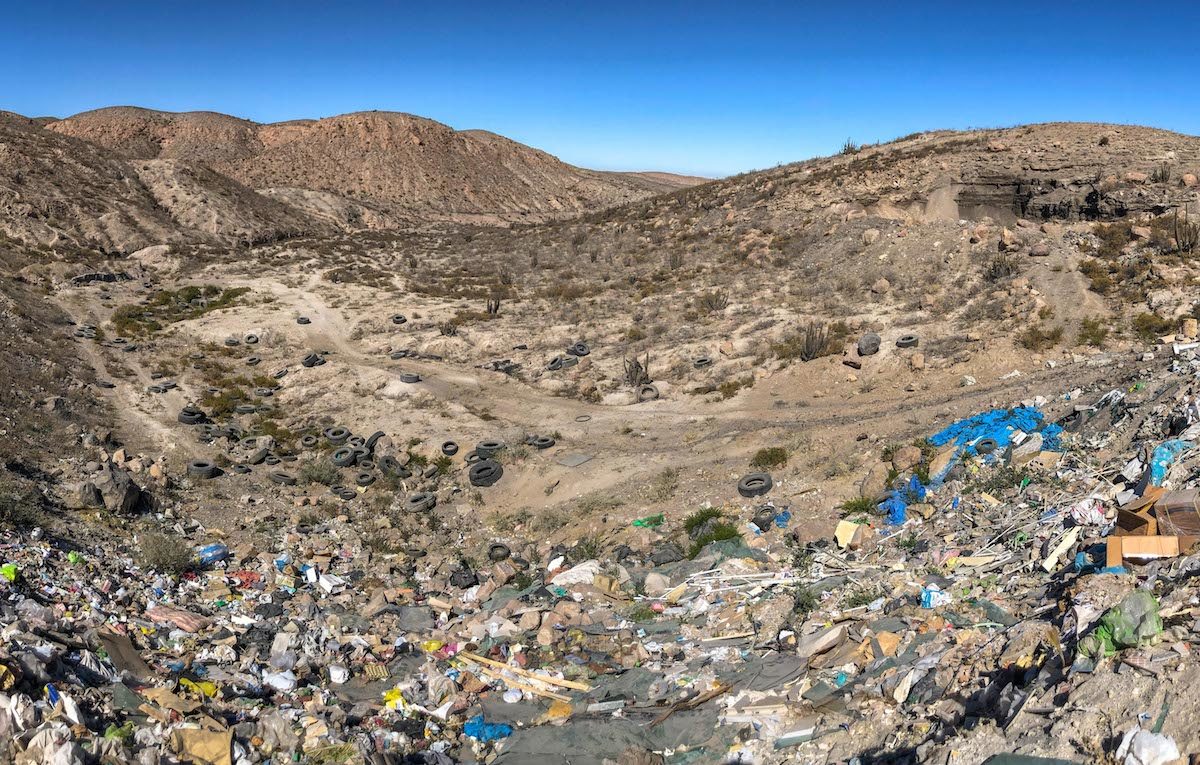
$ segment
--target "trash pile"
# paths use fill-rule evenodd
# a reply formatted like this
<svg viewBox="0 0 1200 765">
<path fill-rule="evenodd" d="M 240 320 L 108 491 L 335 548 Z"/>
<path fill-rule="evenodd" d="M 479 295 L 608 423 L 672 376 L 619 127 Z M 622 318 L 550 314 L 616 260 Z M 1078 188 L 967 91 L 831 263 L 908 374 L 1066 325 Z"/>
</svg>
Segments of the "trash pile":
<svg viewBox="0 0 1200 765">
<path fill-rule="evenodd" d="M 269 546 L 212 537 L 195 523 L 187 527 L 195 547 L 190 571 L 173 577 L 139 566 L 126 550 L 110 546 L 76 547 L 37 529 L 5 534 L 0 569 L 0 760 L 30 763 L 357 763 L 1046 762 L 1167 763 L 1199 748 L 1200 699 L 1190 690 L 1200 618 L 1200 509 L 1197 399 L 1176 377 L 1093 397 L 1072 390 L 1061 402 L 1031 401 L 966 418 L 914 445 L 890 448 L 891 471 L 884 492 L 848 507 L 832 538 L 807 542 L 780 488 L 718 506 L 630 519 L 622 544 L 561 546 L 516 538 L 482 540 L 484 554 L 470 558 L 482 538 L 434 526 L 405 549 L 389 549 L 347 513 L 281 527 Z M 1053 422 L 1044 414 L 1052 403 L 1069 411 Z"/>
</svg>

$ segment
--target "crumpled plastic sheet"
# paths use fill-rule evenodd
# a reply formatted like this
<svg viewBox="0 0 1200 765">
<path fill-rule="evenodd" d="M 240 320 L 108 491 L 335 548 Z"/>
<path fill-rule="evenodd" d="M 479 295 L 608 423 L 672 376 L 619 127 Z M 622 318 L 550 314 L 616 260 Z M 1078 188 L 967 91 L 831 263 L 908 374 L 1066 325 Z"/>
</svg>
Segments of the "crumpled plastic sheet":
<svg viewBox="0 0 1200 765">
<path fill-rule="evenodd" d="M 1176 461 L 1181 454 L 1193 448 L 1194 444 L 1188 441 L 1173 439 L 1165 442 L 1154 449 L 1150 463 L 1150 484 L 1154 486 L 1161 486 L 1171 465 Z"/>
<path fill-rule="evenodd" d="M 974 443 L 982 439 L 992 439 L 997 445 L 994 454 L 1002 453 L 1010 444 L 1012 437 L 1018 430 L 1027 433 L 1041 433 L 1044 451 L 1056 451 L 1061 449 L 1062 427 L 1054 423 L 1047 423 L 1041 410 L 1036 407 L 1019 406 L 1011 409 L 992 409 L 958 421 L 928 438 L 930 443 L 939 447 L 952 443 L 959 447 L 955 460 L 951 460 L 944 473 L 931 477 L 935 482 L 940 481 L 961 455 L 975 455 Z"/>
<path fill-rule="evenodd" d="M 492 741 L 511 736 L 513 732 L 512 726 L 500 723 L 486 723 L 483 715 L 479 714 L 469 720 L 464 726 L 463 731 L 469 737 L 486 742 Z"/>
</svg>

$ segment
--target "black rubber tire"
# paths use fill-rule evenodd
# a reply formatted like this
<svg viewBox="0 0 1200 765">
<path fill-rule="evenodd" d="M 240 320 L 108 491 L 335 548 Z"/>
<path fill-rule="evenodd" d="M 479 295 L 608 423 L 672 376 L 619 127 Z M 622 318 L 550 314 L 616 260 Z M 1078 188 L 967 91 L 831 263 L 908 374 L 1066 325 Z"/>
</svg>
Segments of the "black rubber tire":
<svg viewBox="0 0 1200 765">
<path fill-rule="evenodd" d="M 246 358 L 245 363 L 250 366 L 256 366 L 261 362 L 261 358 L 254 356 Z"/>
<path fill-rule="evenodd" d="M 363 472 L 356 474 L 355 481 L 356 485 L 363 487 L 369 486 L 376 481 L 376 476 L 369 472 Z"/>
<path fill-rule="evenodd" d="M 194 425 L 202 423 L 206 418 L 205 413 L 197 407 L 189 406 L 185 406 L 180 412 L 177 418 L 180 423 L 188 425 Z"/>
<path fill-rule="evenodd" d="M 307 325 L 311 323 L 311 320 L 307 317 L 299 317 L 295 320 L 298 325 Z"/>
<path fill-rule="evenodd" d="M 277 455 L 270 454 L 265 457 L 263 461 L 265 465 L 271 466 L 279 465 L 282 460 Z"/>
<path fill-rule="evenodd" d="M 367 471 L 374 470 L 376 466 L 375 462 L 368 458 L 360 458 L 356 466 L 362 471 Z"/>
<path fill-rule="evenodd" d="M 276 390 L 272 388 L 261 387 L 263 388 L 256 388 L 254 392 L 257 397 L 264 398 L 268 398 L 273 396 Z"/>
<path fill-rule="evenodd" d="M 311 368 L 319 365 L 320 358 L 316 353 L 311 353 L 302 358 L 301 365 L 307 368 Z"/>
<path fill-rule="evenodd" d="M 347 488 L 343 488 L 338 494 L 339 498 L 345 501 L 351 500 L 357 497 L 358 495 L 356 491 L 352 489 Z"/>
<path fill-rule="evenodd" d="M 742 477 L 738 484 L 737 491 L 743 497 L 748 498 L 762 496 L 770 492 L 773 486 L 773 481 L 770 475 L 766 473 L 751 473 Z"/>
<path fill-rule="evenodd" d="M 459 445 L 453 441 L 446 441 L 441 446 L 441 451 L 444 456 L 453 456 L 459 452 Z"/>
<path fill-rule="evenodd" d="M 309 434 L 302 437 L 300 442 L 303 447 L 310 449 L 317 446 L 319 439 L 314 435 Z"/>
<path fill-rule="evenodd" d="M 248 474 L 252 472 L 251 467 L 245 464 L 241 463 L 236 463 L 231 466 L 232 472 L 240 474 Z"/>
<path fill-rule="evenodd" d="M 464 455 L 464 460 L 468 465 L 472 465 L 481 461 L 486 458 L 475 450 L 472 450 Z"/>
<path fill-rule="evenodd" d="M 436 505 L 436 496 L 428 492 L 419 492 L 409 496 L 405 502 L 405 510 L 408 512 L 425 512 L 433 509 Z"/>
<path fill-rule="evenodd" d="M 489 487 L 495 484 L 503 476 L 503 468 L 501 464 L 492 460 L 485 459 L 472 465 L 469 472 L 469 480 L 472 485 L 478 487 Z"/>
<path fill-rule="evenodd" d="M 562 358 L 562 368 L 565 369 L 571 368 L 579 363 L 579 359 L 574 356 L 567 356 Z"/>
<path fill-rule="evenodd" d="M 714 362 L 712 358 L 708 356 L 702 356 L 693 360 L 693 366 L 697 369 L 703 369 L 712 366 Z"/>
<path fill-rule="evenodd" d="M 230 337 L 224 340 L 224 345 L 228 347 L 238 347 L 241 343 L 240 339 Z"/>
<path fill-rule="evenodd" d="M 97 380 L 95 384 L 97 387 L 105 389 L 112 389 L 116 387 L 115 384 L 107 380 Z"/>
<path fill-rule="evenodd" d="M 363 445 L 367 449 L 369 453 L 373 453 L 376 443 L 387 434 L 382 431 L 377 431 L 368 436 Z"/>
<path fill-rule="evenodd" d="M 283 378 L 287 375 L 289 370 L 285 368 L 278 370 L 272 374 L 273 378 L 278 380 Z"/>
<path fill-rule="evenodd" d="M 289 486 L 296 485 L 297 479 L 293 476 L 282 471 L 273 471 L 268 474 L 268 479 L 277 484 Z"/>
<path fill-rule="evenodd" d="M 548 363 L 546 369 L 549 371 L 557 371 L 561 370 L 563 365 L 563 361 L 562 357 L 556 356 Z"/>
<path fill-rule="evenodd" d="M 772 526 L 774 521 L 778 514 L 774 508 L 768 507 L 763 507 L 756 511 L 753 517 L 753 522 L 761 531 L 766 531 Z"/>
<path fill-rule="evenodd" d="M 408 355 L 407 351 L 400 350 L 398 351 L 394 351 L 389 354 L 389 358 L 392 360 L 400 360 L 406 358 Z"/>
<path fill-rule="evenodd" d="M 919 337 L 914 334 L 906 334 L 896 340 L 896 346 L 899 348 L 916 348 L 919 344 Z"/>
<path fill-rule="evenodd" d="M 488 559 L 494 562 L 499 562 L 508 559 L 511 555 L 511 549 L 505 544 L 496 542 L 491 544 L 488 549 Z"/>
<path fill-rule="evenodd" d="M 638 402 L 642 402 L 655 400 L 660 397 L 660 393 L 657 387 L 652 384 L 647 384 L 640 387 L 637 393 Z"/>
<path fill-rule="evenodd" d="M 350 467 L 356 464 L 358 460 L 358 454 L 355 448 L 350 446 L 341 446 L 331 454 L 330 459 L 333 464 L 338 467 Z"/>
<path fill-rule="evenodd" d="M 422 379 L 420 375 L 413 373 L 401 373 L 399 377 L 400 381 L 407 384 L 413 384 L 421 382 Z"/>
<path fill-rule="evenodd" d="M 402 325 L 407 322 L 407 318 L 402 314 L 396 314 L 391 317 L 391 322 L 395 325 Z"/>
<path fill-rule="evenodd" d="M 247 333 L 243 338 L 243 342 L 248 345 L 253 345 L 258 343 L 260 339 L 258 335 L 251 333 Z"/>
<path fill-rule="evenodd" d="M 547 449 L 555 446 L 556 442 L 554 438 L 547 436 L 539 436 L 534 438 L 531 445 L 536 449 L 541 450 Z"/>
<path fill-rule="evenodd" d="M 246 404 L 236 405 L 234 411 L 238 414 L 252 414 L 260 410 L 257 406 Z"/>
<path fill-rule="evenodd" d="M 567 349 L 567 353 L 573 356 L 580 357 L 584 357 L 590 355 L 590 349 L 588 345 L 582 341 L 574 344 Z"/>
<path fill-rule="evenodd" d="M 194 478 L 209 479 L 216 477 L 220 473 L 220 469 L 213 463 L 205 460 L 191 460 L 187 466 L 187 475 Z"/>
<path fill-rule="evenodd" d="M 394 478 L 405 479 L 411 477 L 411 472 L 393 456 L 389 455 L 385 455 L 377 460 L 377 465 L 378 469 L 383 475 Z"/>
<path fill-rule="evenodd" d="M 994 452 L 998 448 L 998 444 L 993 438 L 983 438 L 974 443 L 974 448 L 977 454 L 984 455 Z"/>
<path fill-rule="evenodd" d="M 489 439 L 478 443 L 475 448 L 475 452 L 484 458 L 489 458 L 505 448 L 504 442 L 494 439 Z"/>
<path fill-rule="evenodd" d="M 254 465 L 259 465 L 266 461 L 271 455 L 269 450 L 265 448 L 261 448 L 252 453 L 247 459 L 247 463 Z"/>
<path fill-rule="evenodd" d="M 351 433 L 347 428 L 341 427 L 332 427 L 324 429 L 323 433 L 324 437 L 333 445 L 339 445 L 344 444 L 351 435 Z"/>
</svg>

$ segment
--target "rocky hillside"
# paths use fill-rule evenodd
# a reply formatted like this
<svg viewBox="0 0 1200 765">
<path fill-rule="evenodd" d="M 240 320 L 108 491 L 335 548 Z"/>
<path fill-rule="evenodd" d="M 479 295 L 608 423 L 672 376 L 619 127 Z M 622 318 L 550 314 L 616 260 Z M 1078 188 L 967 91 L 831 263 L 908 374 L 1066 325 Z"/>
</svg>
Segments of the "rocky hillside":
<svg viewBox="0 0 1200 765">
<path fill-rule="evenodd" d="M 10 113 L 0 113 L 0 234 L 25 244 L 62 250 L 95 249 L 106 252 L 129 252 L 158 243 L 254 244 L 301 233 L 319 234 L 328 231 L 322 224 L 205 167 L 183 161 L 131 161 L 95 145 L 44 129 L 35 121 Z"/>
<path fill-rule="evenodd" d="M 445 217 L 483 222 L 544 218 L 603 208 L 691 185 L 701 180 L 659 173 L 604 173 L 573 167 L 546 153 L 482 130 L 457 131 L 431 120 L 401 113 L 367 112 L 265 125 L 211 112 L 171 113 L 119 106 L 88 112 L 46 125 L 50 131 L 87 140 L 128 159 L 170 159 L 199 163 L 254 189 L 268 190 L 311 212 L 331 216 L 341 204 L 353 203 L 362 222 L 380 227 L 393 223 L 397 215 L 418 214 L 424 219 Z"/>
</svg>

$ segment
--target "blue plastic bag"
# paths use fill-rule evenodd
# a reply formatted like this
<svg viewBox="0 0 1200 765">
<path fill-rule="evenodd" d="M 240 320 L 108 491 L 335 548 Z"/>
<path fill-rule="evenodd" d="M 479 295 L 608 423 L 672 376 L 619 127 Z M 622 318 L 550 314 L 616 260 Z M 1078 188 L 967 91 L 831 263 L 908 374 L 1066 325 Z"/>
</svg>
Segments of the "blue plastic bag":
<svg viewBox="0 0 1200 765">
<path fill-rule="evenodd" d="M 1184 452 L 1192 448 L 1193 443 L 1177 439 L 1173 439 L 1165 442 L 1154 449 L 1151 459 L 1150 485 L 1159 487 L 1165 479 L 1170 465 Z"/>
<path fill-rule="evenodd" d="M 506 724 L 486 723 L 482 714 L 478 714 L 465 724 L 463 730 L 466 735 L 475 739 L 486 742 L 508 737 L 514 732 L 512 726 Z"/>
<path fill-rule="evenodd" d="M 230 556 L 230 550 L 226 545 L 219 543 L 215 543 L 202 546 L 196 549 L 196 553 L 200 563 L 204 566 L 210 566 L 218 562 L 228 559 Z"/>
<path fill-rule="evenodd" d="M 907 503 L 899 494 L 894 492 L 878 506 L 887 514 L 886 522 L 890 525 L 901 525 L 905 523 L 907 519 Z"/>
</svg>

